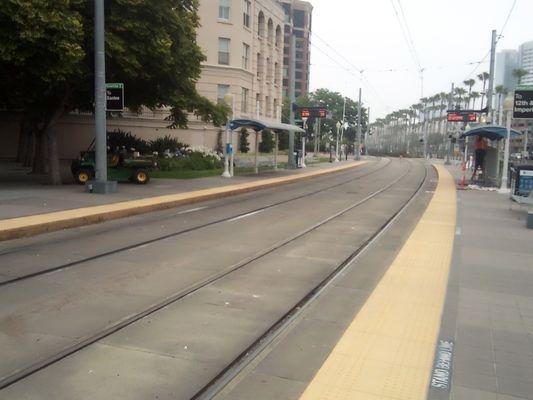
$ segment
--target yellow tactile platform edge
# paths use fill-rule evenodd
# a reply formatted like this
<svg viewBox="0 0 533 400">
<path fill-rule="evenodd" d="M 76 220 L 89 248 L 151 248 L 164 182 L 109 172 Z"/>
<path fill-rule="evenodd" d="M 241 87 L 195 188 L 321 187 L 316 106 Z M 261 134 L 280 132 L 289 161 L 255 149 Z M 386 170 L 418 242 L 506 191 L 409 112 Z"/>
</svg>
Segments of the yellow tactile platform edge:
<svg viewBox="0 0 533 400">
<path fill-rule="evenodd" d="M 342 171 L 360 166 L 368 161 L 359 161 L 345 165 L 302 173 L 284 177 L 272 178 L 241 184 L 225 186 L 183 193 L 160 196 L 96 206 L 22 217 L 0 220 L 0 241 L 36 235 L 42 233 L 48 232 L 106 221 L 154 211 L 176 207 L 181 205 L 220 198 L 258 190 Z"/>
<path fill-rule="evenodd" d="M 420 221 L 382 279 L 347 329 L 302 396 L 301 400 L 375 400 L 380 399 L 395 400 L 426 400 L 433 359 L 445 297 L 454 239 L 456 219 L 456 193 L 453 178 L 444 167 L 436 165 L 439 181 L 434 195 Z"/>
</svg>

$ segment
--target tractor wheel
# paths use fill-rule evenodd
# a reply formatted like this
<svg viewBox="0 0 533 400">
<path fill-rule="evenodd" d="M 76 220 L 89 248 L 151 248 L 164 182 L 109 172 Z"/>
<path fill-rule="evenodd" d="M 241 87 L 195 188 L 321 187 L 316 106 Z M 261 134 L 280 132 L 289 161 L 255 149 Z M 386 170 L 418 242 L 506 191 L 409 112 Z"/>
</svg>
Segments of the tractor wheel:
<svg viewBox="0 0 533 400">
<path fill-rule="evenodd" d="M 149 182 L 150 178 L 147 170 L 143 169 L 138 169 L 134 171 L 133 176 L 133 182 L 137 183 L 138 184 L 145 184 Z"/>
<path fill-rule="evenodd" d="M 75 175 L 75 179 L 77 183 L 83 185 L 93 177 L 93 171 L 89 169 L 82 168 L 82 169 L 77 170 Z"/>
</svg>

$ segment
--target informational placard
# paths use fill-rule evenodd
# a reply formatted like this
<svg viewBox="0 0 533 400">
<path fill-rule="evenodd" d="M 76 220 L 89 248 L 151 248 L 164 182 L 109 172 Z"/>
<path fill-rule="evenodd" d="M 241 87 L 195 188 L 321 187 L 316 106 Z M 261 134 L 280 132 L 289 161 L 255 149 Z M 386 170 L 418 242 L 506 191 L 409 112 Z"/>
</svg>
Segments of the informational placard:
<svg viewBox="0 0 533 400">
<path fill-rule="evenodd" d="M 452 370 L 453 359 L 454 343 L 452 340 L 444 340 L 440 339 L 438 343 L 430 383 L 430 388 L 433 389 L 449 391 L 451 386 Z"/>
<path fill-rule="evenodd" d="M 533 118 L 533 86 L 518 86 L 515 91 L 514 98 L 514 107 L 513 118 L 522 119 L 529 119 Z"/>
<path fill-rule="evenodd" d="M 124 111 L 124 83 L 106 83 L 106 111 L 115 112 L 120 112 Z"/>
</svg>

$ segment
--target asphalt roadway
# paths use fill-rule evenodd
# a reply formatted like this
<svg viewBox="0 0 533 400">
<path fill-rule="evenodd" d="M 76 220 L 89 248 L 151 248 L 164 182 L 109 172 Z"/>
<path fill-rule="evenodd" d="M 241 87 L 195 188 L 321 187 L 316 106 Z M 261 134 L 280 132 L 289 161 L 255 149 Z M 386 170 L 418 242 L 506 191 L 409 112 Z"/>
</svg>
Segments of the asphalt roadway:
<svg viewBox="0 0 533 400">
<path fill-rule="evenodd" d="M 328 333 L 321 343 L 332 343 L 378 280 L 430 199 L 435 173 L 418 161 L 381 159 L 349 171 L 284 186 L 135 217 L 0 244 L 0 330 L 0 393 L 0 399 L 190 399 L 219 374 L 387 222 L 417 190 L 430 171 L 421 193 L 400 220 L 346 275 L 347 283 L 344 289 L 335 288 L 324 296 L 326 314 L 335 321 L 317 318 L 313 329 L 304 327 L 311 322 L 303 319 L 292 332 Z M 295 339 L 299 345 L 272 348 L 272 354 L 281 351 L 286 355 L 259 372 L 245 375 L 231 384 L 221 396 L 230 399 L 248 399 L 250 391 L 265 394 L 254 398 L 297 398 L 305 386 L 306 380 L 325 357 L 327 345 L 315 352 L 307 364 L 300 364 L 297 350 L 310 341 L 305 336 Z M 283 369 L 297 377 L 291 391 L 284 391 L 284 397 L 278 397 L 271 392 L 280 388 L 279 373 L 258 391 L 257 387 L 272 368 Z M 156 308 L 141 318 L 140 312 Z M 355 306 L 347 306 L 343 299 L 349 299 Z M 162 309 L 155 307 L 170 299 Z"/>
</svg>

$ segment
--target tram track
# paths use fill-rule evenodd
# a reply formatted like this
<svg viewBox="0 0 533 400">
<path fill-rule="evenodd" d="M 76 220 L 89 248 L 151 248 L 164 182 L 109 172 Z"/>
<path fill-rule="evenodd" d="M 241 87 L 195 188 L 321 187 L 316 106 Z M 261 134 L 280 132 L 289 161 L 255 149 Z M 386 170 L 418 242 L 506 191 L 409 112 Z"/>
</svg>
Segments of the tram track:
<svg viewBox="0 0 533 400">
<path fill-rule="evenodd" d="M 391 182 L 358 201 L 313 225 L 274 244 L 224 269 L 175 293 L 137 313 L 128 316 L 91 335 L 86 337 L 56 353 L 25 367 L 13 372 L 0 380 L 0 389 L 8 387 L 14 383 L 24 379 L 41 370 L 48 367 L 69 356 L 110 335 L 192 294 L 209 285 L 218 281 L 234 272 L 242 269 L 253 262 L 289 244 L 337 218 L 369 201 L 390 189 L 410 173 L 413 167 L 413 163 L 408 161 L 409 165 L 405 172 Z M 381 227 L 366 243 L 366 247 L 381 234 L 403 210 L 408 205 L 404 205 L 401 209 L 396 212 L 386 225 Z M 427 178 L 427 169 L 424 178 L 415 192 L 410 198 L 411 200 L 417 194 Z M 363 245 L 354 254 L 362 252 Z M 342 186 L 342 182 L 333 186 L 335 187 Z M 339 266 L 335 271 L 340 274 Z M 316 287 L 311 293 L 318 292 Z M 324 188 L 316 192 L 328 190 Z M 366 175 L 377 172 L 374 171 Z M 328 276 L 327 281 L 331 280 Z"/>
<path fill-rule="evenodd" d="M 261 336 L 220 372 L 217 376 L 194 395 L 190 400 L 207 400 L 216 399 L 228 385 L 246 371 L 247 367 L 251 364 L 271 347 L 275 341 L 293 326 L 319 297 L 325 291 L 349 269 L 357 259 L 375 243 L 403 213 L 422 191 L 428 180 L 428 168 L 426 165 L 424 177 L 415 191 L 399 209 L 389 218 L 361 245 L 332 271 L 329 275 L 313 288 L 292 308 L 269 328 Z"/>
<path fill-rule="evenodd" d="M 392 163 L 388 158 L 386 164 L 381 167 L 371 171 L 329 186 L 307 193 L 269 204 L 256 208 L 222 218 L 199 225 L 177 231 L 122 247 L 70 262 L 44 269 L 5 280 L 0 282 L 0 288 L 27 280 L 33 278 L 53 273 L 59 271 L 63 271 L 93 261 L 138 248 L 147 246 L 155 243 L 217 225 L 223 223 L 245 217 L 250 214 L 262 212 L 266 210 L 316 195 L 323 192 L 334 189 L 379 172 L 380 172 Z M 210 207 L 210 211 L 224 205 L 218 205 L 215 207 Z M 0 254 L 0 262 L 3 255 L 12 254 L 8 253 Z"/>
</svg>

